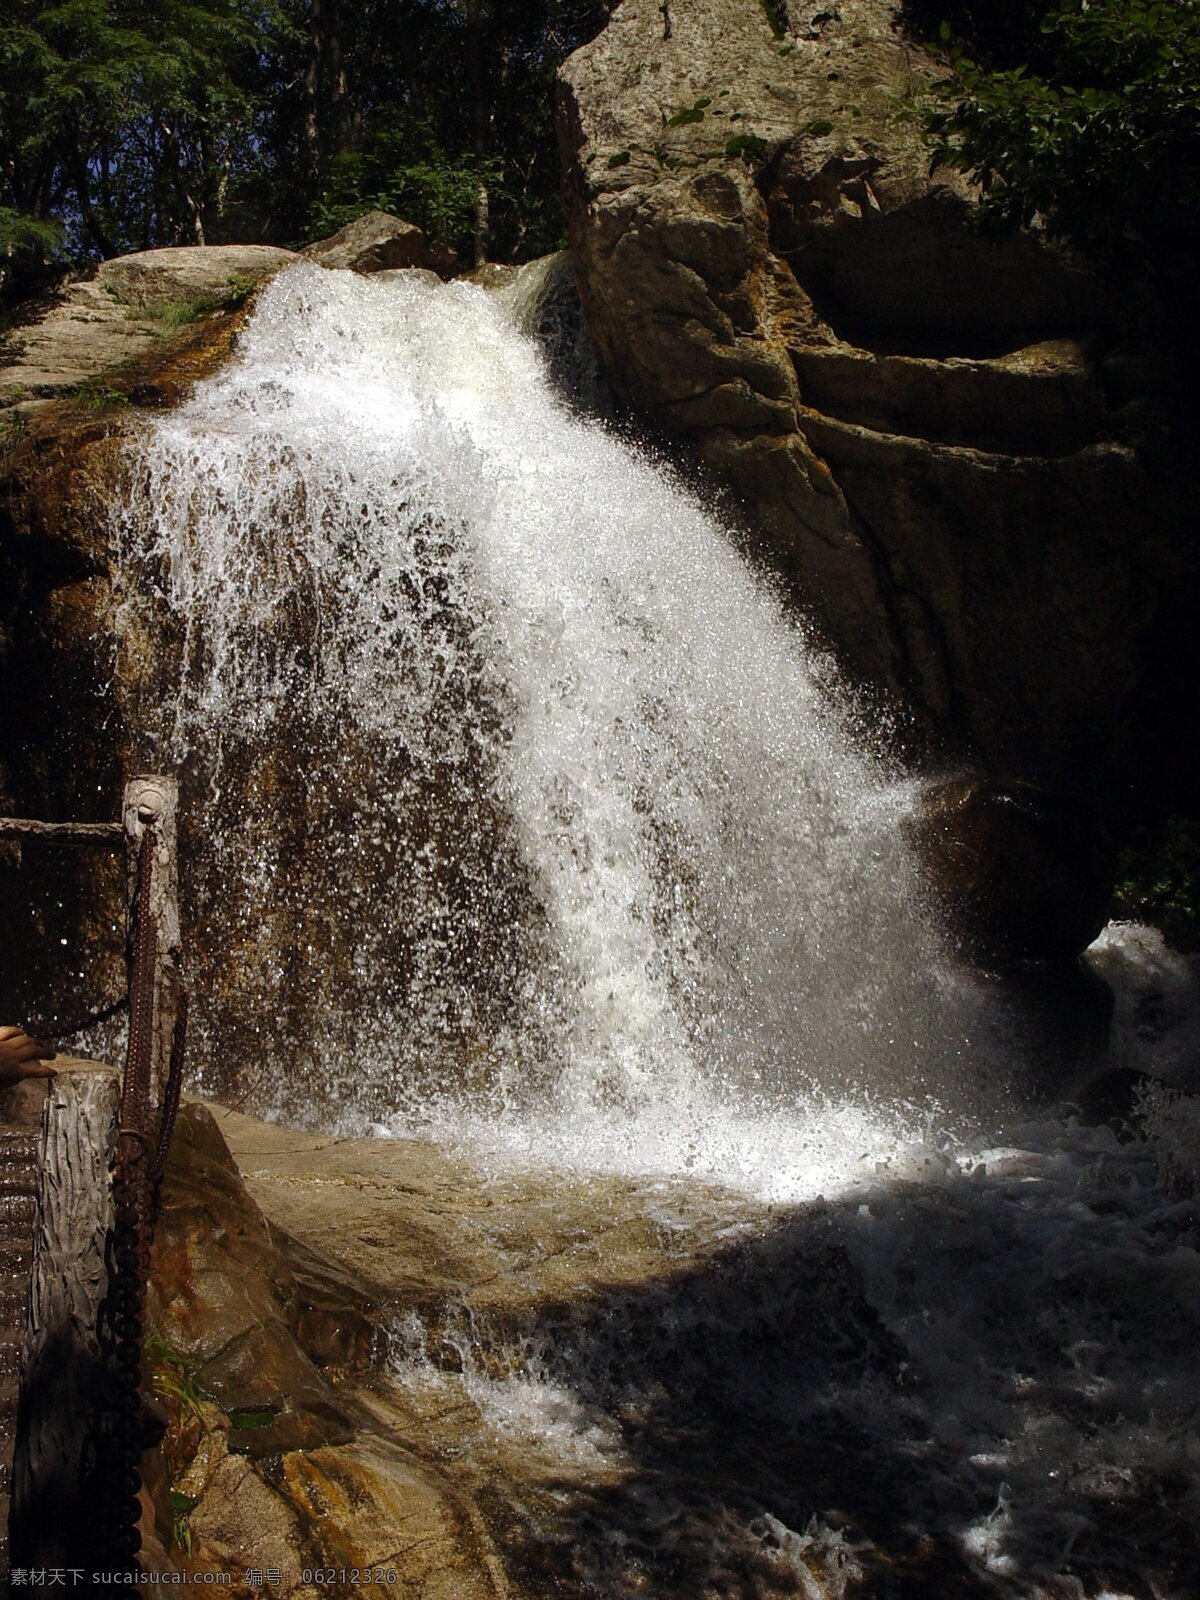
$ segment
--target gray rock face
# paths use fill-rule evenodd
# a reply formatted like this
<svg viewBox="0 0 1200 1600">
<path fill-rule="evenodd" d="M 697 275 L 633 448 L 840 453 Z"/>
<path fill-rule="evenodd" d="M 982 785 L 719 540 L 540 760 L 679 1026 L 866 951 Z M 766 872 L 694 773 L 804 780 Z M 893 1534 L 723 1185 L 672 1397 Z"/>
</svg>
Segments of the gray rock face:
<svg viewBox="0 0 1200 1600">
<path fill-rule="evenodd" d="M 445 272 L 453 269 L 452 253 L 431 245 L 420 227 L 380 210 L 372 210 L 348 224 L 330 237 L 308 246 L 303 253 L 317 264 L 328 268 L 350 270 L 365 274 L 388 270 L 412 268 Z"/>
<path fill-rule="evenodd" d="M 159 249 L 126 256 L 103 263 L 91 280 L 74 283 L 39 302 L 26 319 L 0 341 L 0 411 L 26 412 L 39 402 L 67 397 L 104 374 L 141 358 L 190 319 L 232 303 L 294 258 L 292 251 L 250 244 Z"/>
<path fill-rule="evenodd" d="M 913 125 L 895 119 L 896 99 L 934 76 L 934 63 L 899 32 L 892 0 L 843 0 L 836 8 L 790 8 L 791 27 L 777 39 L 762 6 L 747 0 L 673 0 L 668 12 L 647 0 L 624 0 L 601 35 L 567 61 L 560 82 L 560 124 L 579 288 L 603 365 L 621 398 L 687 444 L 737 492 L 759 544 L 815 609 L 855 677 L 904 700 L 936 741 L 975 751 L 993 772 L 1016 772 L 1058 788 L 1100 787 L 1102 804 L 1114 813 L 1180 781 L 1158 757 L 1190 663 L 1185 618 L 1196 593 L 1196 533 L 1181 509 L 1195 500 L 1181 452 L 1162 451 L 1163 375 L 1151 352 L 1118 350 L 1125 311 L 1099 277 L 1027 235 L 999 244 L 980 234 L 973 191 L 955 174 L 934 177 Z"/>
</svg>

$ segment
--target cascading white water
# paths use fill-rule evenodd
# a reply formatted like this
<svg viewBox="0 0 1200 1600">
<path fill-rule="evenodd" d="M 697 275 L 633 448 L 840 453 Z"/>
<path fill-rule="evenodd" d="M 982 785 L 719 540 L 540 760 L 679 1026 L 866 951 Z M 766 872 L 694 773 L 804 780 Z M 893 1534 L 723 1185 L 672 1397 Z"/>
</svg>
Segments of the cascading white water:
<svg viewBox="0 0 1200 1600">
<path fill-rule="evenodd" d="M 155 576 L 124 599 L 118 625 L 128 639 L 166 618 L 181 632 L 178 681 L 142 708 L 147 758 L 179 766 L 207 853 L 192 896 L 192 919 L 214 918 L 212 1006 L 200 1029 L 212 1060 L 234 1053 L 260 1102 L 326 1119 L 486 1125 L 494 1139 L 600 1164 L 687 1165 L 750 1182 L 806 1164 L 809 1177 L 888 1140 L 860 1105 L 945 1095 L 958 1073 L 964 1040 L 935 979 L 941 956 L 898 826 L 912 795 L 885 762 L 847 737 L 829 670 L 723 530 L 669 474 L 558 401 L 537 350 L 498 301 L 475 287 L 389 273 L 372 280 L 296 264 L 264 291 L 234 363 L 146 433 L 119 528 L 124 563 Z"/>
</svg>

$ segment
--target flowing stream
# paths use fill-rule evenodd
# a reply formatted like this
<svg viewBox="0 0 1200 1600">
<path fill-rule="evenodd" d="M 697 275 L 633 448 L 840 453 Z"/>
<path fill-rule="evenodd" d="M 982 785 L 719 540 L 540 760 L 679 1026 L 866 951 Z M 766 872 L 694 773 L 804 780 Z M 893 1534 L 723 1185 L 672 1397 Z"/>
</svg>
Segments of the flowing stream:
<svg viewBox="0 0 1200 1600">
<path fill-rule="evenodd" d="M 400 1328 L 399 1383 L 454 1388 L 493 1443 L 516 1436 L 523 1460 L 555 1457 L 520 1514 L 546 1531 L 581 1476 L 608 1509 L 569 1535 L 577 1594 L 702 1596 L 848 1593 L 870 1546 L 950 1548 L 956 1562 L 865 1593 L 924 1595 L 940 1570 L 958 1593 L 1088 1595 L 1129 1582 L 1144 1508 L 1185 1477 L 1190 1358 L 1173 1345 L 1155 1407 L 1139 1387 L 1165 1320 L 1197 1324 L 1179 1214 L 1155 1190 L 1149 1155 L 1062 1123 L 987 1136 L 1019 1071 L 1021 1046 L 1008 1020 L 958 977 L 901 834 L 915 786 L 856 736 L 834 671 L 726 530 L 671 472 L 565 401 L 539 345 L 522 331 L 522 284 L 506 297 L 402 273 L 367 279 L 296 264 L 263 291 L 234 361 L 145 434 L 117 522 L 125 569 L 145 574 L 121 599 L 118 627 L 131 660 L 149 637 L 171 645 L 135 710 L 143 761 L 182 772 L 202 1088 L 279 1116 L 352 1134 L 423 1135 L 487 1165 L 636 1180 L 660 1195 L 659 1236 L 687 1228 L 689 1183 L 709 1223 L 724 1191 L 750 1277 L 685 1286 L 499 1355 L 485 1330 L 463 1333 L 456 1362 L 440 1368 L 419 1319 Z M 1166 1539 L 1145 1594 L 1182 1595 L 1175 1533 Z M 616 1440 L 654 1466 L 644 1490 L 623 1503 Z M 719 1579 L 739 1539 L 762 1556 L 760 1578 Z M 690 1439 L 710 1463 L 685 1492 L 676 1438 Z M 743 1463 L 737 1495 L 713 1486 L 725 1450 Z M 734 1415 L 761 1441 L 754 1459 L 734 1440 Z M 1105 1299 L 1126 1267 L 1139 1290 Z"/>
</svg>

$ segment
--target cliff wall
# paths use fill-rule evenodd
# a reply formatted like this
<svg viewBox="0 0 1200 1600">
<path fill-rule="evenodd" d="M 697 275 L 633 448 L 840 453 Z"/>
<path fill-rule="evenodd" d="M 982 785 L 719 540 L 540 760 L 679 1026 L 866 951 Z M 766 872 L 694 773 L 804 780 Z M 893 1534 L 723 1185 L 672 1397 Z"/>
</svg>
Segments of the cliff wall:
<svg viewBox="0 0 1200 1600">
<path fill-rule="evenodd" d="M 599 37 L 567 60 L 560 79 L 560 127 L 580 295 L 607 374 L 621 398 L 662 432 L 686 444 L 742 501 L 751 535 L 815 613 L 853 676 L 909 709 L 937 751 L 970 753 L 986 771 L 1088 796 L 1115 820 L 1194 801 L 1177 755 L 1178 731 L 1197 688 L 1195 471 L 1188 459 L 1183 377 L 1170 358 L 1171 331 L 1152 302 L 1133 304 L 1099 273 L 1028 233 L 999 243 L 980 231 L 977 197 L 957 174 L 934 175 L 914 124 L 900 115 L 906 97 L 940 70 L 905 34 L 892 0 L 793 5 L 781 30 L 758 0 L 623 0 Z"/>
</svg>

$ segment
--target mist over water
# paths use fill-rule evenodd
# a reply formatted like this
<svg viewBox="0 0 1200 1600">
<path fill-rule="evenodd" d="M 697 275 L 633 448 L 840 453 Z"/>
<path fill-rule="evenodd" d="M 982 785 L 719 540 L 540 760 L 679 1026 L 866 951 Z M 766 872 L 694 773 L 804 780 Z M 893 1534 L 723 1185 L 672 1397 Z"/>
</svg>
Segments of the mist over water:
<svg viewBox="0 0 1200 1600">
<path fill-rule="evenodd" d="M 408 273 L 369 278 L 292 266 L 263 291 L 235 362 L 144 436 L 119 530 L 124 559 L 152 576 L 121 605 L 124 636 L 152 628 L 178 638 L 177 664 L 143 710 L 145 760 L 180 769 L 197 853 L 187 910 L 201 937 L 197 1056 L 217 1093 L 233 1062 L 261 1106 L 343 1127 L 447 1128 L 569 1164 L 697 1171 L 738 1183 L 801 1184 L 937 1126 L 975 1101 L 987 1067 L 954 989 L 899 826 L 913 792 L 884 759 L 849 738 L 828 667 L 720 526 L 667 472 L 564 404 L 510 307 L 469 284 L 434 285 Z"/>
</svg>

